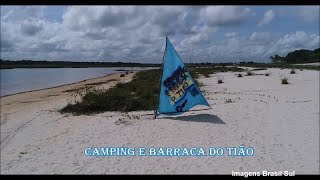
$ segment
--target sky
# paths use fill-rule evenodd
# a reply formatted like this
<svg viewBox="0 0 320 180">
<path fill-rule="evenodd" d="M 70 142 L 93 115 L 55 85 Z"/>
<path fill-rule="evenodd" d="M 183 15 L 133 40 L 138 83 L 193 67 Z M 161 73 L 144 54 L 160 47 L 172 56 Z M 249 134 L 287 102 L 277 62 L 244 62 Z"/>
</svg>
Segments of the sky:
<svg viewBox="0 0 320 180">
<path fill-rule="evenodd" d="M 285 57 L 289 52 L 300 49 L 306 49 L 313 50 L 319 47 L 319 13 L 320 6 L 1 6 L 1 59 L 14 60 L 85 61 L 155 63 L 161 63 L 165 44 L 165 39 L 167 35 L 174 47 L 184 62 L 208 62 L 212 63 L 248 61 L 263 62 L 270 62 L 270 56 L 277 54 Z"/>
</svg>

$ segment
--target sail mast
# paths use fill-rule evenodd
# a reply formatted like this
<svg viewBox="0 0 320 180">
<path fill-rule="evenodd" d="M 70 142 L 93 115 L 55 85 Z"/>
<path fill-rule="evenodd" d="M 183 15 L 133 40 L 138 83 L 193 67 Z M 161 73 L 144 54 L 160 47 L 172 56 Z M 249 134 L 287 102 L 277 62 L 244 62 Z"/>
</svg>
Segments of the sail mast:
<svg viewBox="0 0 320 180">
<path fill-rule="evenodd" d="M 157 106 L 159 103 L 160 96 L 161 90 L 161 85 L 163 72 L 164 60 L 166 50 L 167 44 L 167 35 L 166 38 L 166 42 L 163 55 L 162 64 L 160 69 L 162 69 L 162 71 L 160 75 L 159 91 L 158 95 L 158 99 Z M 155 106 L 154 110 L 155 120 L 157 115 L 157 109 L 159 108 Z"/>
</svg>

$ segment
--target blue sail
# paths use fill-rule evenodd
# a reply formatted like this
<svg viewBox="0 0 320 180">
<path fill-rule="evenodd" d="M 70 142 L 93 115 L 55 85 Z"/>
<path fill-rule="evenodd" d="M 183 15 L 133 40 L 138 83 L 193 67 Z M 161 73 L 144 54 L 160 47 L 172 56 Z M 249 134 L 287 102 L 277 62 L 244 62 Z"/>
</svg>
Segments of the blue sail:
<svg viewBox="0 0 320 180">
<path fill-rule="evenodd" d="M 160 92 L 158 110 L 158 114 L 179 114 L 187 111 L 193 107 L 197 105 L 204 105 L 210 107 L 210 106 L 198 87 L 195 83 L 173 46 L 166 36 L 166 44 L 164 58 Z"/>
</svg>

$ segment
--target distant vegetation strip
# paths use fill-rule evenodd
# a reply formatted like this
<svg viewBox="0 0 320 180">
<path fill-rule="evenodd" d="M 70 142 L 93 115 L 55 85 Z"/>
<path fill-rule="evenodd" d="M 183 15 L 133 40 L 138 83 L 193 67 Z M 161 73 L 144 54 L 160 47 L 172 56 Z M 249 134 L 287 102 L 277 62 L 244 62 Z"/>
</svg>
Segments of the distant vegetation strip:
<svg viewBox="0 0 320 180">
<path fill-rule="evenodd" d="M 0 64 L 1 64 L 0 68 L 2 69 L 23 68 L 79 68 L 100 67 L 161 67 L 162 65 L 163 64 L 151 63 L 142 63 L 120 62 L 82 62 L 60 61 L 40 61 L 24 60 L 18 61 L 4 60 L 0 60 Z M 208 63 L 184 63 L 189 67 L 202 67 L 221 66 L 226 66 L 235 64 L 233 63 L 210 63 L 206 62 Z"/>
<path fill-rule="evenodd" d="M 8 61 L 0 60 L 1 64 L 0 69 L 26 68 L 78 68 L 111 67 L 161 67 L 161 64 L 141 63 L 133 63 L 111 62 L 78 62 L 56 61 Z M 192 63 L 193 64 L 186 63 L 187 67 L 194 68 L 199 67 L 207 67 L 211 68 L 212 67 L 217 69 L 226 67 L 227 66 L 242 66 L 260 68 L 279 68 L 298 69 L 319 70 L 320 66 L 308 65 L 299 65 L 295 63 L 284 63 L 286 62 L 278 63 L 257 63 L 250 61 L 249 62 L 243 61 L 244 62 L 232 63 Z M 201 70 L 204 74 L 202 75 L 211 74 L 204 71 L 210 71 L 211 70 Z M 222 71 L 224 69 L 219 69 Z"/>
<path fill-rule="evenodd" d="M 143 63 L 121 62 L 84 62 L 62 61 L 48 61 L 44 60 L 40 61 L 26 60 L 19 60 L 15 61 L 9 60 L 4 60 L 0 59 L 1 69 L 22 68 L 76 68 L 99 67 L 161 67 L 161 64 L 157 63 Z M 283 57 L 278 55 L 270 56 L 272 63 L 263 64 L 259 63 L 249 62 L 239 62 L 242 64 L 249 64 L 256 67 L 260 66 L 261 67 L 285 67 L 290 65 L 288 64 L 301 63 L 307 63 L 320 62 L 320 48 L 312 50 L 302 49 L 293 51 L 288 53 L 287 55 Z M 221 66 L 234 65 L 239 63 L 212 63 L 206 62 L 208 63 L 185 63 L 189 67 L 200 67 L 217 66 L 217 65 Z M 315 69 L 312 67 L 305 67 L 305 69 Z"/>
<path fill-rule="evenodd" d="M 162 64 L 135 63 L 125 62 L 127 63 L 119 62 L 81 62 L 61 61 L 38 61 L 26 60 L 16 61 L 4 60 L 0 60 L 1 64 L 1 69 L 23 68 L 77 68 L 98 67 L 160 67 L 161 65 Z"/>
</svg>

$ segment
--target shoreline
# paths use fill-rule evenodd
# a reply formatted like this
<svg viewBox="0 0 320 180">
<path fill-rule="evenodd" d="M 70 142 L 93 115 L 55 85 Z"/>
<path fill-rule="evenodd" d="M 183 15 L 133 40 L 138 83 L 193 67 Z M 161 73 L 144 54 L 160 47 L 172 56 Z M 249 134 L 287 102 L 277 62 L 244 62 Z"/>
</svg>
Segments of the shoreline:
<svg viewBox="0 0 320 180">
<path fill-rule="evenodd" d="M 104 76 L 83 80 L 76 82 L 62 85 L 53 87 L 34 90 L 17 93 L 0 97 L 0 102 L 1 108 L 0 112 L 1 114 L 1 125 L 5 121 L 2 117 L 11 114 L 16 113 L 20 111 L 23 111 L 34 106 L 40 106 L 39 103 L 44 105 L 48 104 L 53 103 L 53 104 L 59 101 L 59 105 L 57 107 L 61 108 L 68 103 L 70 100 L 75 99 L 74 94 L 75 92 L 84 88 L 88 85 L 94 86 L 98 88 L 104 88 L 108 89 L 117 83 L 124 83 L 130 81 L 136 73 L 138 71 L 133 71 L 133 73 L 125 74 L 124 78 L 119 76 L 124 72 L 115 72 L 111 74 Z"/>
<path fill-rule="evenodd" d="M 49 87 L 47 88 L 43 88 L 34 90 L 30 90 L 16 93 L 2 96 L 0 96 L 0 99 L 6 97 L 17 95 L 25 93 L 40 91 L 45 90 L 58 88 L 71 85 L 74 85 L 85 82 L 85 81 L 94 80 L 102 78 L 106 78 L 107 77 L 115 74 L 119 74 L 120 75 L 122 71 L 120 72 L 116 72 L 103 76 L 92 78 L 87 79 L 79 81 L 73 83 L 69 83 L 56 86 Z"/>
</svg>

